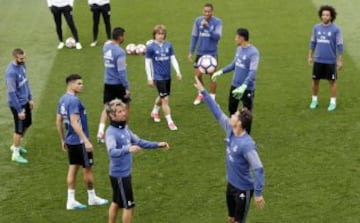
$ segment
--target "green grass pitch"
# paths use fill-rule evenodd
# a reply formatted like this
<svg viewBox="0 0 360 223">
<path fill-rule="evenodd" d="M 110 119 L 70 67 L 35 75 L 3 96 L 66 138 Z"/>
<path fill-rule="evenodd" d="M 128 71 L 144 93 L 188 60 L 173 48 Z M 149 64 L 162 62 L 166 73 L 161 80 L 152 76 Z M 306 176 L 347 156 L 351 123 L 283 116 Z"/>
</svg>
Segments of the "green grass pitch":
<svg viewBox="0 0 360 223">
<path fill-rule="evenodd" d="M 257 210 L 252 203 L 247 222 L 266 223 L 336 223 L 340 222 L 355 223 L 360 222 L 360 177 L 360 162 L 358 136 L 360 130 L 358 89 L 360 65 L 358 37 L 359 16 L 356 10 L 360 7 L 358 1 L 333 0 L 329 1 L 249 0 L 214 0 L 215 15 L 223 19 L 223 35 L 219 45 L 219 62 L 221 68 L 231 61 L 235 50 L 234 35 L 237 27 L 246 27 L 250 29 L 252 42 L 260 50 L 261 58 L 257 81 L 254 115 L 253 136 L 257 143 L 260 155 L 265 166 L 266 180 L 264 195 L 267 204 L 265 210 Z M 213 223 L 226 222 L 224 146 L 224 134 L 204 105 L 192 106 L 194 95 L 192 67 L 187 58 L 191 30 L 194 19 L 201 14 L 203 1 L 177 0 L 156 0 L 152 1 L 134 0 L 112 1 L 112 6 L 112 26 L 123 26 L 126 30 L 126 43 L 144 43 L 151 38 L 152 27 L 157 24 L 165 24 L 168 29 L 168 39 L 173 43 L 183 76 L 182 82 L 174 79 L 171 99 L 172 115 L 179 128 L 178 132 L 170 132 L 164 121 L 157 125 L 149 117 L 156 91 L 147 87 L 143 56 L 128 56 L 127 64 L 133 99 L 130 126 L 140 137 L 153 140 L 166 140 L 171 144 L 171 150 L 167 152 L 147 151 L 134 156 L 133 181 L 136 204 L 134 223 L 191 223 L 208 222 Z M 24 142 L 29 151 L 29 165 L 20 165 L 10 162 L 10 145 L 13 126 L 6 100 L 5 84 L 0 85 L 0 222 L 60 223 L 67 222 L 107 222 L 107 207 L 91 207 L 83 211 L 65 211 L 67 158 L 61 149 L 55 126 L 56 105 L 60 96 L 65 90 L 64 77 L 76 71 L 84 77 L 85 89 L 81 97 L 87 109 L 93 144 L 102 107 L 103 69 L 100 45 L 90 49 L 92 18 L 86 1 L 76 1 L 74 15 L 84 49 L 80 51 L 65 49 L 60 51 L 56 50 L 57 41 L 53 21 L 45 1 L 2 0 L 0 10 L 0 70 L 4 71 L 11 58 L 11 50 L 15 47 L 22 47 L 26 50 L 28 73 L 35 98 L 34 123 Z M 308 109 L 310 100 L 311 70 L 306 61 L 310 34 L 313 24 L 318 23 L 317 6 L 327 2 L 334 4 L 339 14 L 336 22 L 343 28 L 345 43 L 345 67 L 339 76 L 338 108 L 333 114 L 326 111 L 328 100 L 328 85 L 324 82 L 321 86 L 319 109 L 312 111 Z M 108 176 L 108 159 L 104 145 L 95 144 L 95 188 L 99 195 L 110 199 L 111 191 Z M 218 80 L 217 102 L 226 110 L 228 90 L 232 74 Z M 79 174 L 76 198 L 86 203 L 87 195 Z M 105 41 L 104 29 L 101 21 L 99 42 Z M 71 35 L 64 23 L 65 38 Z"/>
</svg>

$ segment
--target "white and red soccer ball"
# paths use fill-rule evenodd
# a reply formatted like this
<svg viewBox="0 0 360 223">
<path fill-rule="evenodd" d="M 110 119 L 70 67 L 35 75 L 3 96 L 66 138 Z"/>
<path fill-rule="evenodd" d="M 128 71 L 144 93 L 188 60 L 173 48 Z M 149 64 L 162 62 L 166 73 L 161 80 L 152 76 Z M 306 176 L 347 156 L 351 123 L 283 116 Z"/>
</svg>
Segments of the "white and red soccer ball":
<svg viewBox="0 0 360 223">
<path fill-rule="evenodd" d="M 198 68 L 201 73 L 206 74 L 211 74 L 215 72 L 217 66 L 217 62 L 216 58 L 210 55 L 204 55 L 200 57 L 197 63 Z"/>
<path fill-rule="evenodd" d="M 138 44 L 136 47 L 136 54 L 139 55 L 144 55 L 146 51 L 146 46 L 143 44 Z"/>
<path fill-rule="evenodd" d="M 128 54 L 133 55 L 131 54 L 136 54 L 136 45 L 133 43 L 131 43 L 127 45 L 125 49 L 127 53 Z"/>
<path fill-rule="evenodd" d="M 70 38 L 67 38 L 65 42 L 65 46 L 68 48 L 74 48 L 76 44 L 76 42 L 74 38 L 72 37 L 68 37 Z"/>
</svg>

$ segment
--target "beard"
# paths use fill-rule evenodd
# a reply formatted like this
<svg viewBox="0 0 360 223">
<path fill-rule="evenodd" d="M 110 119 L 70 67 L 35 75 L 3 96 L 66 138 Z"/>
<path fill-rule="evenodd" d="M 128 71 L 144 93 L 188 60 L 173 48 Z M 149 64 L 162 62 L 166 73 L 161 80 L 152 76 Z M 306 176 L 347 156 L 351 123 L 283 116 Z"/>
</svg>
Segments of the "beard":
<svg viewBox="0 0 360 223">
<path fill-rule="evenodd" d="M 16 64 L 19 65 L 24 65 L 26 63 L 22 61 L 21 62 L 17 61 L 16 61 Z"/>
</svg>

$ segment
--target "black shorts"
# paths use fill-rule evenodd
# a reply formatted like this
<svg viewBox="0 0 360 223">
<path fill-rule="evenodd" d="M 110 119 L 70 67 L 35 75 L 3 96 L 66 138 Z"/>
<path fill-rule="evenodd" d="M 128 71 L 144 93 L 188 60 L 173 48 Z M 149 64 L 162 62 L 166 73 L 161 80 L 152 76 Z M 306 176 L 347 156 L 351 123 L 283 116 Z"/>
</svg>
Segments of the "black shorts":
<svg viewBox="0 0 360 223">
<path fill-rule="evenodd" d="M 102 5 L 101 5 L 94 4 L 90 5 L 90 10 L 93 12 L 101 12 L 101 13 L 110 15 L 110 13 L 111 9 L 110 4 L 106 4 Z"/>
<path fill-rule="evenodd" d="M 167 80 L 154 80 L 154 82 L 157 88 L 160 98 L 163 98 L 169 96 L 171 92 L 171 79 Z"/>
<path fill-rule="evenodd" d="M 32 115 L 29 103 L 22 105 L 22 107 L 25 111 L 25 118 L 24 120 L 20 120 L 18 116 L 18 113 L 16 109 L 12 107 L 10 107 L 11 111 L 13 115 L 15 131 L 16 134 L 23 135 L 23 134 L 26 130 L 26 129 L 30 127 L 32 123 Z"/>
<path fill-rule="evenodd" d="M 204 55 L 196 55 L 193 65 L 193 66 L 196 70 L 198 67 L 197 62 L 198 64 L 199 59 Z M 210 55 L 213 56 L 215 59 L 216 57 L 217 62 L 218 60 L 218 56 L 216 55 Z"/>
<path fill-rule="evenodd" d="M 91 152 L 87 152 L 84 144 L 71 145 L 67 144 L 68 152 L 69 165 L 80 165 L 84 167 L 82 168 L 87 168 L 91 167 L 94 163 L 93 157 L 93 153 Z"/>
<path fill-rule="evenodd" d="M 113 202 L 115 202 L 121 208 L 130 209 L 136 206 L 135 205 L 133 195 L 131 179 L 131 175 L 127 177 L 114 177 L 110 176 L 110 179 L 113 191 Z"/>
<path fill-rule="evenodd" d="M 236 222 L 246 222 L 246 219 L 248 211 L 250 207 L 250 202 L 253 194 L 253 190 L 244 191 L 236 188 L 229 183 L 228 183 L 226 192 L 226 196 L 228 211 L 228 216 L 235 219 Z"/>
<path fill-rule="evenodd" d="M 315 62 L 313 66 L 313 77 L 312 75 L 313 80 L 318 80 L 322 79 L 333 80 L 333 81 L 337 80 L 337 75 L 336 64 L 327 64 L 319 63 Z"/>
<path fill-rule="evenodd" d="M 104 93 L 103 102 L 104 104 L 109 102 L 114 99 L 118 98 L 119 99 L 123 102 L 128 104 L 131 100 L 131 98 L 125 98 L 126 92 L 126 90 L 124 86 L 120 84 L 118 85 L 113 85 L 105 84 L 104 87 Z"/>
</svg>

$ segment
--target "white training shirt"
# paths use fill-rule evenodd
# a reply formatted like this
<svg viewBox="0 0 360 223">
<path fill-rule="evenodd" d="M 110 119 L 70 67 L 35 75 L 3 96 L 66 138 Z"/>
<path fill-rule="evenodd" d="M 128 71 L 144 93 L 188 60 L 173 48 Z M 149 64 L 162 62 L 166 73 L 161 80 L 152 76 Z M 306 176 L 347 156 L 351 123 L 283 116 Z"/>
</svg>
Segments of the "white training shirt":
<svg viewBox="0 0 360 223">
<path fill-rule="evenodd" d="M 75 0 L 47 0 L 48 7 L 54 6 L 59 7 L 63 7 L 69 5 L 72 7 L 73 7 L 74 1 Z"/>
<path fill-rule="evenodd" d="M 96 4 L 101 6 L 106 4 L 110 4 L 110 0 L 88 0 L 88 3 L 89 5 Z"/>
</svg>

